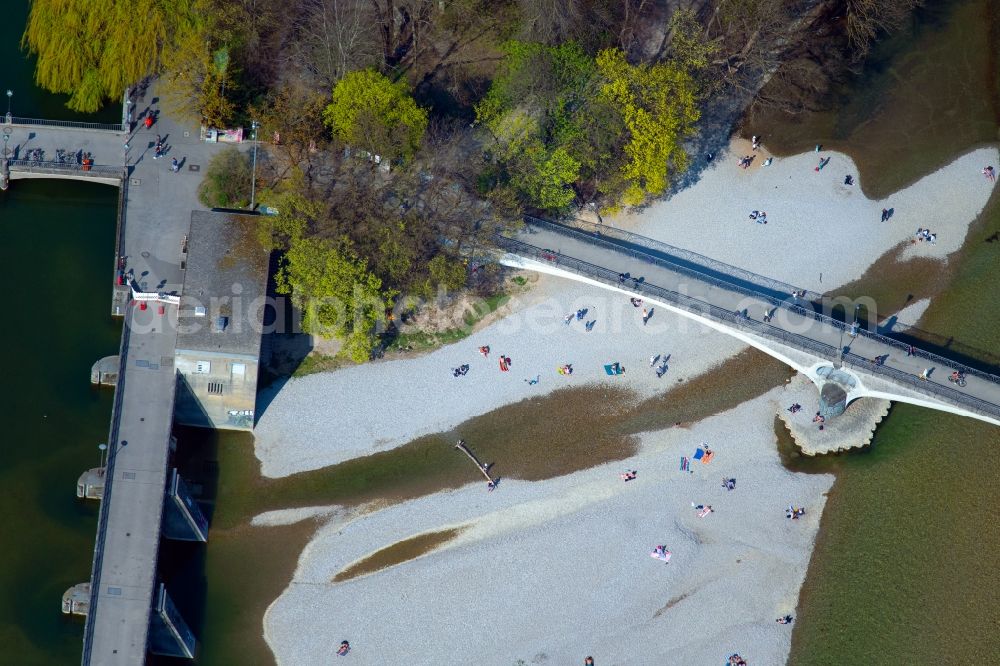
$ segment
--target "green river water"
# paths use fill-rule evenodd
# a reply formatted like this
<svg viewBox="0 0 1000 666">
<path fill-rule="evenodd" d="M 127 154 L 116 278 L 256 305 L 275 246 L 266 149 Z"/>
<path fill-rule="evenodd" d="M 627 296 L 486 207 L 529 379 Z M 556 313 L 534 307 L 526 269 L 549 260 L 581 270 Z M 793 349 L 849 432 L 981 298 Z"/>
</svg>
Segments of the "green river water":
<svg viewBox="0 0 1000 666">
<path fill-rule="evenodd" d="M 0 333 L 7 360 L 5 375 L 0 380 L 0 414 L 5 425 L 0 447 L 0 526 L 3 536 L 0 551 L 0 645 L 4 645 L 1 663 L 24 665 L 76 663 L 79 659 L 83 622 L 60 614 L 60 596 L 69 586 L 89 580 L 98 505 L 77 501 L 74 490 L 79 473 L 99 463 L 97 444 L 107 439 L 112 394 L 93 389 L 89 382 L 90 365 L 102 356 L 117 353 L 121 326 L 109 317 L 118 189 L 102 185 L 49 181 L 16 181 L 0 198 L 0 278 L 6 286 L 4 300 L 8 318 Z M 31 82 L 31 66 L 17 49 L 27 12 L 27 1 L 6 4 L 0 30 L 0 90 L 13 90 L 12 109 L 15 115 L 69 118 L 61 98 L 36 90 Z"/>
<path fill-rule="evenodd" d="M 0 514 L 4 536 L 0 559 L 0 635 L 6 664 L 73 664 L 79 657 L 83 624 L 58 613 L 61 592 L 89 576 L 97 507 L 74 499 L 75 480 L 81 471 L 97 464 L 97 443 L 106 439 L 112 394 L 89 387 L 89 364 L 116 351 L 120 326 L 107 316 L 117 191 L 104 185 L 21 181 L 0 197 L 1 270 L 8 281 L 8 313 L 35 316 L 31 324 L 11 317 L 2 333 L 12 369 L 0 382 L 7 426 L 0 450 Z M 826 510 L 794 630 L 791 664 L 987 664 L 1000 649 L 1000 581 L 995 575 L 1000 547 L 996 477 L 1000 469 L 1000 430 L 927 410 L 898 405 L 880 428 L 871 450 L 807 462 L 789 455 L 789 465 L 807 471 L 835 471 L 839 475 Z M 996 42 L 996 10 L 984 0 L 939 3 L 880 49 L 864 72 L 826 112 L 797 118 L 760 117 L 755 127 L 778 152 L 808 149 L 817 142 L 849 152 L 858 161 L 867 192 L 889 192 L 972 146 L 997 140 L 997 67 L 990 53 Z M 322 470 L 273 486 L 260 481 L 248 436 L 182 432 L 182 443 L 202 449 L 186 470 L 217 502 L 209 547 L 167 549 L 164 575 L 201 641 L 198 665 L 265 664 L 271 661 L 259 636 L 261 612 L 283 587 L 312 528 L 308 525 L 255 531 L 245 525 L 266 490 L 269 507 L 329 502 L 329 484 Z M 925 329 L 973 341 L 983 349 L 1000 350 L 1000 245 L 981 242 L 1000 227 L 1000 202 L 995 196 L 953 270 L 922 289 L 940 291 L 925 320 Z M 14 115 L 80 119 L 62 108 L 63 100 L 31 86 L 31 64 L 17 49 L 29 3 L 17 0 L 0 25 L 0 88 L 14 90 Z M 903 273 L 873 277 L 870 287 L 902 300 L 911 286 Z M 109 109 L 91 120 L 116 121 L 118 109 Z"/>
</svg>

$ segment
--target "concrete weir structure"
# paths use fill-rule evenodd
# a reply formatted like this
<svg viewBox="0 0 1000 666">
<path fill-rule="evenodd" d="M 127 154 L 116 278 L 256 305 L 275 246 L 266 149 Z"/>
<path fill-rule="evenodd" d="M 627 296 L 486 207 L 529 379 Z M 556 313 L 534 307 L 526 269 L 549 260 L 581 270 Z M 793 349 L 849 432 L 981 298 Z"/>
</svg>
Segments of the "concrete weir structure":
<svg viewBox="0 0 1000 666">
<path fill-rule="evenodd" d="M 177 270 L 192 293 L 138 291 L 149 286 L 127 279 L 131 301 L 127 302 L 108 458 L 84 641 L 83 664 L 142 664 L 147 653 L 192 658 L 196 650 L 196 638 L 156 576 L 160 535 L 173 540 L 208 541 L 209 523 L 170 459 L 177 442 L 171 437 L 174 422 L 205 427 L 247 430 L 253 427 L 262 309 L 241 311 L 238 320 L 219 325 L 220 318 L 236 319 L 231 285 L 244 283 L 250 295 L 263 293 L 267 275 L 267 255 L 253 236 L 254 216 L 198 211 L 187 213 L 189 223 L 183 236 L 192 240 L 175 244 L 177 265 L 167 264 L 167 272 Z M 231 413 L 248 414 L 243 418 L 234 418 Z"/>
<path fill-rule="evenodd" d="M 179 326 L 180 312 L 191 305 L 182 295 L 189 284 L 211 306 L 220 294 L 233 300 L 232 284 L 240 283 L 251 293 L 263 293 L 267 275 L 267 253 L 247 241 L 247 230 L 254 226 L 254 216 L 198 210 L 197 192 L 202 170 L 219 146 L 202 140 L 198 128 L 186 127 L 157 112 L 153 94 L 127 95 L 125 107 L 153 119 L 153 126 L 133 125 L 129 116 L 119 126 L 1 117 L 0 188 L 5 189 L 26 178 L 72 179 L 120 187 L 111 313 L 124 321 L 119 354 L 95 364 L 96 383 L 115 385 L 106 466 L 82 474 L 77 491 L 80 498 L 101 500 L 91 579 L 72 588 L 63 598 L 64 612 L 86 615 L 82 665 L 129 666 L 145 663 L 149 654 L 193 658 L 197 641 L 157 574 L 161 538 L 202 542 L 208 539 L 209 522 L 171 461 L 178 442 L 173 438 L 174 421 L 207 427 L 249 429 L 253 426 L 262 311 L 241 310 L 239 320 L 232 310 L 204 313 L 206 321 L 226 317 L 228 326 Z M 221 352 L 230 362 L 215 365 L 231 377 L 202 386 L 188 365 L 189 357 Z M 153 159 L 157 136 L 163 142 L 165 159 Z M 178 386 L 197 387 L 178 395 Z M 230 358 L 235 350 L 244 352 L 240 358 Z"/>
</svg>

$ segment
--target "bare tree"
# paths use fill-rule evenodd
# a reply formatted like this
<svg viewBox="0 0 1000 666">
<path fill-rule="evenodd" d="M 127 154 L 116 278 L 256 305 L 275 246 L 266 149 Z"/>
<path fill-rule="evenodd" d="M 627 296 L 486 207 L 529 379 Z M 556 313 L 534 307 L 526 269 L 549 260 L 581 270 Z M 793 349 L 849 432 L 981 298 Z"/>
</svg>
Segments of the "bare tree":
<svg viewBox="0 0 1000 666">
<path fill-rule="evenodd" d="M 428 45 L 424 39 L 430 29 L 432 16 L 439 4 L 434 0 L 368 0 L 374 13 L 376 27 L 380 37 L 383 64 L 388 70 L 414 61 Z"/>
<path fill-rule="evenodd" d="M 553 46 L 569 41 L 578 41 L 589 51 L 614 45 L 616 40 L 623 49 L 629 50 L 635 42 L 649 11 L 655 3 L 645 0 L 518 0 L 521 17 L 523 38 Z"/>
<path fill-rule="evenodd" d="M 785 42 L 790 20 L 784 0 L 719 0 L 706 29 L 717 41 L 720 47 L 718 55 L 713 64 L 719 67 L 726 83 L 738 89 L 749 89 L 755 87 L 762 78 L 777 68 L 782 52 L 778 45 Z"/>
<path fill-rule="evenodd" d="M 381 64 L 381 51 L 379 47 L 375 19 L 371 6 L 367 0 L 304 0 L 304 7 L 296 23 L 296 34 L 291 47 L 291 60 L 296 70 L 308 72 L 316 87 L 328 90 L 348 71 Z"/>
<path fill-rule="evenodd" d="M 881 32 L 890 32 L 900 27 L 911 14 L 914 9 L 922 4 L 922 0 L 845 0 L 846 30 L 848 41 L 857 60 L 867 54 L 871 44 Z"/>
</svg>

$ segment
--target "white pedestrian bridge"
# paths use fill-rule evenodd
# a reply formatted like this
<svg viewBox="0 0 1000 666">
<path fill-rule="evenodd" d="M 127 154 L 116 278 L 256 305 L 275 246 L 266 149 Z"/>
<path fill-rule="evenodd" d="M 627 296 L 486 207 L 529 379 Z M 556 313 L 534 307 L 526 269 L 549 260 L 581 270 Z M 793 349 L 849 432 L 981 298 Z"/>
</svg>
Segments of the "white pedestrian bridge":
<svg viewBox="0 0 1000 666">
<path fill-rule="evenodd" d="M 523 229 L 511 237 L 496 237 L 505 265 L 555 275 L 641 298 L 645 302 L 695 320 L 708 327 L 737 338 L 783 362 L 809 377 L 819 389 L 824 416 L 835 416 L 860 396 L 908 403 L 966 416 L 1000 426 L 1000 377 L 988 370 L 990 366 L 965 359 L 961 363 L 945 350 L 932 352 L 913 341 L 900 339 L 872 324 L 854 326 L 855 305 L 837 301 L 621 229 L 579 221 L 559 223 L 528 217 Z M 962 388 L 948 380 L 954 371 L 964 374 L 966 385 Z M 835 316 L 846 309 L 846 316 Z"/>
</svg>

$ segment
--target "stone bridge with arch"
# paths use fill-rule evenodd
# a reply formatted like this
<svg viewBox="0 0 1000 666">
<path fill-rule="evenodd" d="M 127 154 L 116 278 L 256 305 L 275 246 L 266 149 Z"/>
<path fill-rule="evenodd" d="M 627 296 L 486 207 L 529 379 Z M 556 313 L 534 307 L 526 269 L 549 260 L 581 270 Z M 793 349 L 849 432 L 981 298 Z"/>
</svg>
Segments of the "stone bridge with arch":
<svg viewBox="0 0 1000 666">
<path fill-rule="evenodd" d="M 856 398 L 869 397 L 918 405 L 1000 425 L 1000 377 L 976 363 L 950 358 L 948 354 L 928 351 L 915 341 L 900 339 L 872 324 L 852 320 L 860 310 L 850 310 L 851 304 L 761 276 L 624 230 L 577 220 L 559 223 L 528 217 L 524 228 L 516 234 L 494 239 L 504 252 L 500 262 L 508 266 L 555 275 L 633 296 L 736 338 L 772 356 L 808 377 L 820 390 L 820 410 L 827 419 L 838 416 Z M 948 380 L 953 372 L 963 373 L 967 384 L 962 388 Z M 843 319 L 834 316 L 838 306 L 847 311 Z"/>
</svg>

